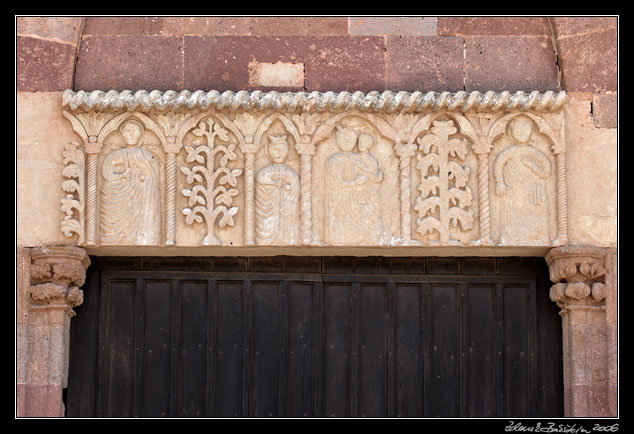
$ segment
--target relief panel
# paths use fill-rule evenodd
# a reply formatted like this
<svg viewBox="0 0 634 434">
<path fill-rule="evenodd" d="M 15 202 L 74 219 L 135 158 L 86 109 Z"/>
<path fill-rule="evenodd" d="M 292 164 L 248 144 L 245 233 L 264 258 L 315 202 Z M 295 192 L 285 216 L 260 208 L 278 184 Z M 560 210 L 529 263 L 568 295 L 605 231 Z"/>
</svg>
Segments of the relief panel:
<svg viewBox="0 0 634 434">
<path fill-rule="evenodd" d="M 83 246 L 359 246 L 424 248 L 428 246 L 555 246 L 567 243 L 566 168 L 563 108 L 565 93 L 427 93 L 314 93 L 210 92 L 92 93 L 66 91 L 63 113 L 81 140 L 67 144 L 63 153 L 60 230 Z"/>
</svg>

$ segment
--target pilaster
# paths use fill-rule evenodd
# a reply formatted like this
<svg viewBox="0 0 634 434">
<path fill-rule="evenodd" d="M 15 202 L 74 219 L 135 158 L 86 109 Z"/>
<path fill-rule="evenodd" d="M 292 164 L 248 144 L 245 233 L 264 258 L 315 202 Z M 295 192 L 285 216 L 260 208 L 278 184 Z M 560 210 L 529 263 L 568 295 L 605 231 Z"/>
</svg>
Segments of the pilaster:
<svg viewBox="0 0 634 434">
<path fill-rule="evenodd" d="M 564 416 L 569 417 L 600 417 L 615 416 L 610 408 L 609 387 L 611 352 L 616 350 L 609 343 L 609 331 L 613 325 L 608 324 L 605 305 L 614 302 L 607 299 L 609 294 L 611 299 L 615 292 L 611 293 L 606 285 L 606 250 L 597 247 L 568 245 L 550 250 L 545 258 L 550 268 L 550 279 L 555 283 L 550 290 L 550 297 L 561 309 L 562 325 L 564 384 Z"/>
<path fill-rule="evenodd" d="M 80 288 L 84 283 L 90 260 L 84 249 L 73 247 L 43 247 L 23 250 L 18 255 L 20 276 L 18 276 L 18 304 L 25 312 L 19 312 L 24 321 L 18 321 L 18 344 L 17 417 L 64 417 L 62 393 L 67 384 L 70 320 L 75 314 L 73 308 L 83 303 L 83 292 Z"/>
</svg>

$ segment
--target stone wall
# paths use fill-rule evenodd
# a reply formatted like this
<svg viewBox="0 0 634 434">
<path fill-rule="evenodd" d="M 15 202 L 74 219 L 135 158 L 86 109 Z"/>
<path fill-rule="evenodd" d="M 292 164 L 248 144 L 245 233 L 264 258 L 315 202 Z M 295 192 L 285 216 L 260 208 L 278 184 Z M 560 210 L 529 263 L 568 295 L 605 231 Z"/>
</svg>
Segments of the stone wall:
<svg viewBox="0 0 634 434">
<path fill-rule="evenodd" d="M 566 91 L 567 97 L 564 114 L 566 147 L 568 242 L 607 250 L 609 257 L 605 281 L 612 296 L 607 302 L 607 348 L 615 348 L 616 325 L 617 171 L 617 17 L 16 17 L 16 72 L 17 94 L 16 119 L 16 231 L 19 264 L 28 263 L 29 249 L 45 246 L 73 246 L 77 242 L 60 231 L 62 189 L 65 146 L 79 139 L 61 110 L 63 90 L 132 90 L 275 91 L 279 92 L 464 91 L 525 92 Z M 29 278 L 18 268 L 18 324 L 27 324 Z M 601 415 L 615 414 L 616 362 L 613 356 L 609 359 L 609 410 L 603 409 Z M 18 384 L 26 385 L 25 364 L 18 364 Z M 23 354 L 18 360 L 38 360 Z"/>
</svg>

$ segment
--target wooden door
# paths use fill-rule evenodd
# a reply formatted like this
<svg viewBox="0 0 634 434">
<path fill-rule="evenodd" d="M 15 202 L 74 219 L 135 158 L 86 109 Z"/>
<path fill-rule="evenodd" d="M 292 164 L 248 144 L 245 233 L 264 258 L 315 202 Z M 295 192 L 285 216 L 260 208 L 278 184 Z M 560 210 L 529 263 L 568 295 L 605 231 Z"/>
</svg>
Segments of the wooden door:
<svg viewBox="0 0 634 434">
<path fill-rule="evenodd" d="M 563 396 L 561 326 L 557 306 L 548 299 L 548 273 L 544 258 L 397 258 L 373 257 L 171 258 L 93 258 L 84 290 L 85 299 L 71 325 L 70 370 L 66 400 L 67 417 L 558 417 L 563 416 Z"/>
</svg>

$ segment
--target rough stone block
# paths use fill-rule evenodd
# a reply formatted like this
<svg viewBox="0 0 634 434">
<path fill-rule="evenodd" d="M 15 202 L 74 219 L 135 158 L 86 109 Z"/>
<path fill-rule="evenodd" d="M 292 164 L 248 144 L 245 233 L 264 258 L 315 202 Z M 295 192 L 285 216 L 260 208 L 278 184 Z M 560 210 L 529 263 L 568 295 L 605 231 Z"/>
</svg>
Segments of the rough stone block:
<svg viewBox="0 0 634 434">
<path fill-rule="evenodd" d="M 436 36 L 436 17 L 424 17 L 349 17 L 349 31 L 350 35 L 380 35 L 413 36 Z"/>
<path fill-rule="evenodd" d="M 64 417 L 64 406 L 62 396 L 63 390 L 61 385 L 39 385 L 17 384 L 17 417 Z"/>
<path fill-rule="evenodd" d="M 304 65 L 300 63 L 284 63 L 280 62 L 274 63 L 267 63 L 253 62 L 249 64 L 249 85 L 257 87 L 303 87 L 304 83 Z"/>
<path fill-rule="evenodd" d="M 75 58 L 75 46 L 67 43 L 54 42 L 47 40 L 23 36 L 17 36 L 16 57 L 17 91 L 60 91 L 72 87 L 73 79 L 73 70 Z"/>
<path fill-rule="evenodd" d="M 565 90 L 571 92 L 590 92 L 617 91 L 617 29 L 608 29 L 562 38 L 558 38 L 557 42 L 560 62 L 562 71 L 562 79 Z"/>
<path fill-rule="evenodd" d="M 618 24 L 618 17 L 552 17 L 551 20 L 557 38 L 564 36 L 577 35 L 610 28 L 616 28 Z"/>
<path fill-rule="evenodd" d="M 304 63 L 304 86 L 307 91 L 340 91 L 344 90 L 368 92 L 374 90 L 383 90 L 385 85 L 384 70 L 384 44 L 382 38 L 362 37 L 349 38 L 341 37 L 201 37 L 185 36 L 185 88 L 207 90 L 256 90 L 249 82 L 249 66 L 252 62 L 269 63 Z M 276 88 L 278 92 L 286 88 Z"/>
<path fill-rule="evenodd" d="M 348 36 L 348 21 L 347 17 L 250 17 L 250 34 L 256 36 Z"/>
<path fill-rule="evenodd" d="M 477 36 L 465 38 L 466 61 L 465 82 L 466 91 L 523 91 L 528 92 L 536 90 L 541 92 L 558 89 L 558 74 L 556 61 L 550 38 L 544 37 L 524 37 Z"/>
<path fill-rule="evenodd" d="M 599 129 L 595 127 L 591 112 L 592 94 L 569 93 L 565 110 L 567 149 L 568 221 L 570 243 L 592 245 L 599 247 L 616 247 L 617 243 L 617 129 Z"/>
<path fill-rule="evenodd" d="M 618 97 L 617 92 L 607 92 L 603 93 L 597 93 L 593 94 L 592 110 L 595 126 L 599 128 L 616 128 L 618 125 Z"/>
<path fill-rule="evenodd" d="M 60 41 L 76 45 L 81 35 L 82 23 L 83 17 L 17 17 L 16 21 L 17 35 L 22 36 L 35 36 L 41 38 Z"/>
<path fill-rule="evenodd" d="M 155 36 L 200 35 L 249 35 L 249 17 L 87 17 L 84 29 L 84 35 L 110 35 L 115 36 L 132 35 Z"/>
<path fill-rule="evenodd" d="M 75 89 L 88 91 L 110 89 L 121 90 L 183 90 L 183 46 L 182 37 L 154 36 L 89 36 L 83 38 L 80 48 L 76 66 L 75 83 Z"/>
<path fill-rule="evenodd" d="M 437 26 L 437 35 L 478 35 L 482 36 L 487 35 L 491 36 L 496 35 L 520 35 L 547 36 L 550 34 L 548 22 L 546 17 L 438 17 Z"/>
<path fill-rule="evenodd" d="M 386 40 L 386 87 L 391 90 L 420 91 L 436 90 L 441 91 L 456 91 L 463 90 L 464 82 L 464 50 L 463 39 L 456 37 L 396 37 L 388 36 Z"/>
</svg>

